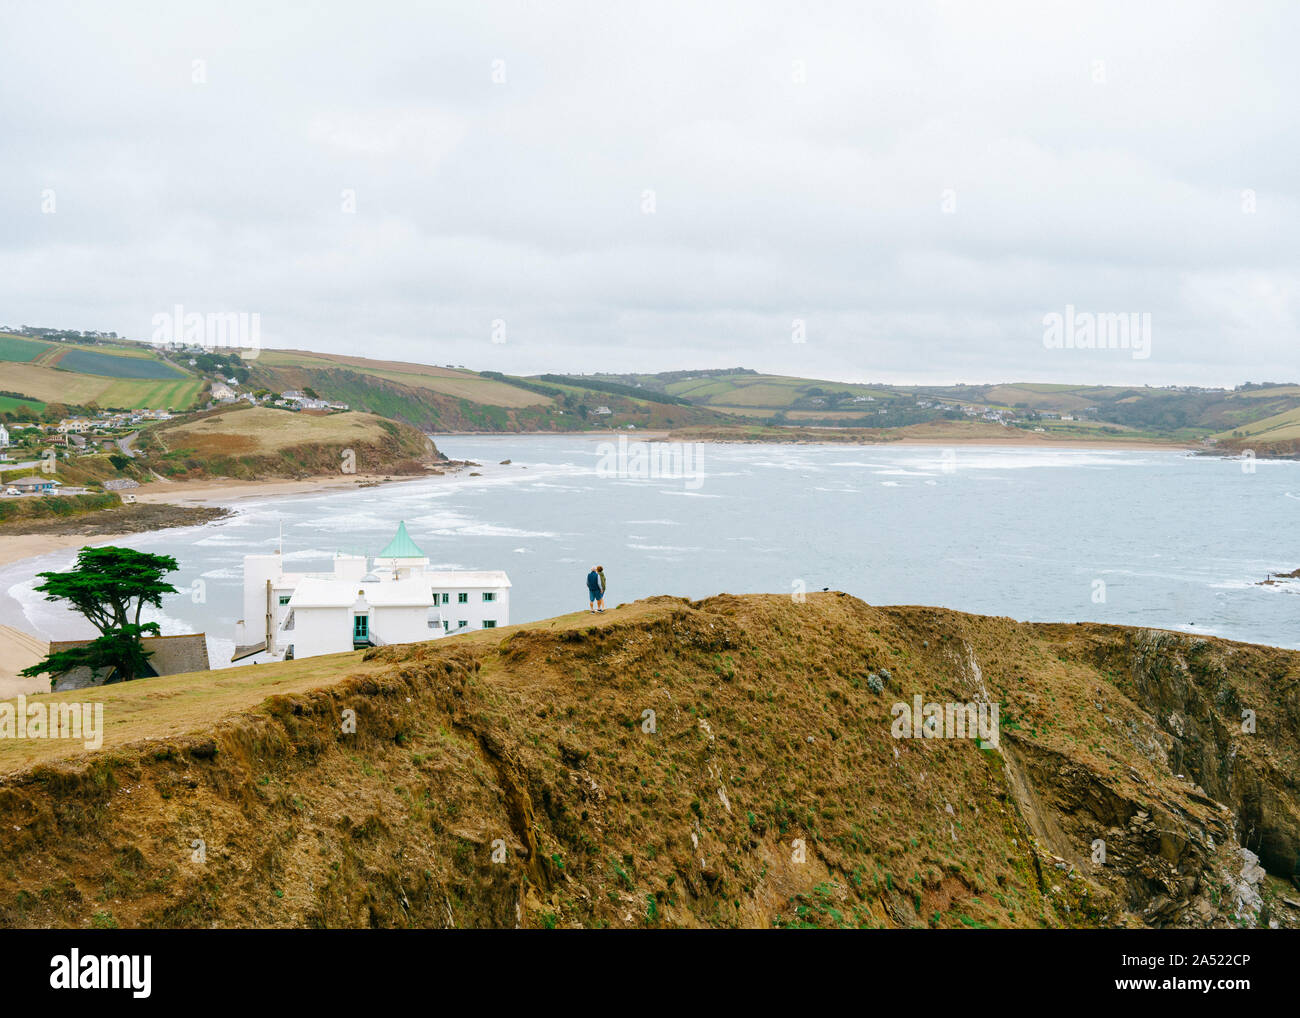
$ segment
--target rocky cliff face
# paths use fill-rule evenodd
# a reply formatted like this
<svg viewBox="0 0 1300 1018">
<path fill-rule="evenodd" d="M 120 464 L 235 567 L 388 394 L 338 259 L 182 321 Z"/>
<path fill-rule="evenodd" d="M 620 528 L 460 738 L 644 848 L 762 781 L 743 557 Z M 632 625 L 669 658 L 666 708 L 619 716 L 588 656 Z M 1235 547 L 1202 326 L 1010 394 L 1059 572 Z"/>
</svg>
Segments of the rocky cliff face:
<svg viewBox="0 0 1300 1018">
<path fill-rule="evenodd" d="M 371 651 L 378 672 L 321 677 L 320 690 L 271 699 L 194 735 L 117 748 L 6 776 L 0 785 L 0 921 L 12 925 L 556 926 L 1240 926 L 1300 924 L 1300 896 L 1289 883 L 1300 847 L 1300 653 L 1123 627 L 1025 624 L 922 607 L 875 608 L 841 594 L 811 594 L 803 604 L 781 596 L 649 599 L 600 616 L 578 615 L 465 638 Z M 926 704 L 973 706 L 939 713 L 940 738 L 898 732 Z M 993 739 L 956 734 L 952 720 L 989 720 L 998 708 Z"/>
</svg>

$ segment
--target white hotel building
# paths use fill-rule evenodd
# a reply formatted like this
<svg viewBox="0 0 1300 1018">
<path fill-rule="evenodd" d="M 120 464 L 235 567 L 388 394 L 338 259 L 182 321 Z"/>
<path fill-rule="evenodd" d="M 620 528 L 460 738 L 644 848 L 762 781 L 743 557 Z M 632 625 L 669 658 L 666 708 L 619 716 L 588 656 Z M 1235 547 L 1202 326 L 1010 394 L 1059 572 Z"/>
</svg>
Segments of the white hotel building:
<svg viewBox="0 0 1300 1018">
<path fill-rule="evenodd" d="M 369 565 L 365 555 L 336 553 L 330 573 L 285 573 L 281 553 L 244 556 L 243 618 L 237 623 L 235 661 L 256 655 L 274 659 L 302 658 L 372 646 L 430 640 L 464 631 L 508 625 L 510 581 L 505 571 L 430 571 L 429 560 L 410 538 L 402 522 L 392 540 Z"/>
</svg>

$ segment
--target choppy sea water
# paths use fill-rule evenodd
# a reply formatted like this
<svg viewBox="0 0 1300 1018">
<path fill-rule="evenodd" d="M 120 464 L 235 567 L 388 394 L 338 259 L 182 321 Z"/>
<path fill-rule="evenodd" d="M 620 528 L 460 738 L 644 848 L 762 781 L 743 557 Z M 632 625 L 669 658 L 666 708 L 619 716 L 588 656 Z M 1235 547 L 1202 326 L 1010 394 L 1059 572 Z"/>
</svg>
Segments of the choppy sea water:
<svg viewBox="0 0 1300 1018">
<path fill-rule="evenodd" d="M 217 524 L 125 538 L 116 543 L 176 556 L 182 568 L 172 581 L 180 590 L 155 617 L 166 633 L 207 631 L 213 667 L 227 663 L 240 610 L 242 555 L 282 547 L 292 568 L 327 570 L 334 549 L 379 551 L 402 520 L 437 567 L 506 570 L 513 580 L 511 622 L 521 622 L 585 608 L 585 573 L 596 563 L 605 567 L 610 605 L 647 596 L 841 589 L 876 604 L 925 604 L 1028 620 L 1084 620 L 1161 627 L 1300 649 L 1300 581 L 1258 586 L 1268 573 L 1300 568 L 1300 463 L 1260 461 L 1247 473 L 1241 462 L 1166 451 L 702 444 L 695 449 L 698 477 L 610 476 L 607 448 L 587 437 L 437 437 L 445 454 L 482 463 L 480 477 L 434 478 L 373 488 L 241 503 L 237 517 Z M 67 568 L 75 553 L 62 552 L 0 569 L 0 621 L 59 639 L 89 634 L 87 624 L 33 592 L 35 570 Z"/>
</svg>

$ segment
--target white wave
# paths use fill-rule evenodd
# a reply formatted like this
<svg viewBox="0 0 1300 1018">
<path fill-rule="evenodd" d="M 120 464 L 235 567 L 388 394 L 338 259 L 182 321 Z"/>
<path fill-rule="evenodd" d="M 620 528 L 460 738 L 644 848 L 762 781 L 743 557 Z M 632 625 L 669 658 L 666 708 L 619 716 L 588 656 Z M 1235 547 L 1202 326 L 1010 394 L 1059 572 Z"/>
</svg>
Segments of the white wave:
<svg viewBox="0 0 1300 1018">
<path fill-rule="evenodd" d="M 445 529 L 434 531 L 435 534 L 462 536 L 491 537 L 541 538 L 554 538 L 558 536 L 557 532 L 543 531 L 535 531 L 483 523 L 465 525 L 452 529 Z"/>
<path fill-rule="evenodd" d="M 195 546 L 205 547 L 210 546 L 255 546 L 259 543 L 266 543 L 237 537 L 223 533 L 216 533 L 193 542 Z"/>
<path fill-rule="evenodd" d="M 200 574 L 201 578 L 207 580 L 242 580 L 243 576 L 243 571 L 242 567 L 225 567 L 209 570 Z"/>
</svg>

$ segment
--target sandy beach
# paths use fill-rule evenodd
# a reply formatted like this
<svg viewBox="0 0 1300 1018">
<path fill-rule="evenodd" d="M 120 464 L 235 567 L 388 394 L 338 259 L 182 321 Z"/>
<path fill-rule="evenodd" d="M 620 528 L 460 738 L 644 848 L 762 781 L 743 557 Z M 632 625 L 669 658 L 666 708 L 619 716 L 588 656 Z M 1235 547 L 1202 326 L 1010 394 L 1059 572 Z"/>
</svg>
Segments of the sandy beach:
<svg viewBox="0 0 1300 1018">
<path fill-rule="evenodd" d="M 44 640 L 8 626 L 0 625 L 0 700 L 18 695 L 49 691 L 49 679 L 19 677 L 19 671 L 40 661 L 47 653 L 48 643 Z"/>
<path fill-rule="evenodd" d="M 221 479 L 189 482 L 156 481 L 132 491 L 139 503 L 164 503 L 180 505 L 218 506 L 232 506 L 251 499 L 309 494 L 338 489 L 350 489 L 415 480 L 438 475 L 422 474 L 394 477 L 353 474 L 349 475 L 329 475 L 293 480 L 250 481 Z"/>
<path fill-rule="evenodd" d="M 69 548 L 78 548 L 90 544 L 106 543 L 119 538 L 125 535 L 33 534 L 35 535 L 0 535 L 0 565 L 7 565 L 23 559 L 32 558 Z"/>
</svg>

